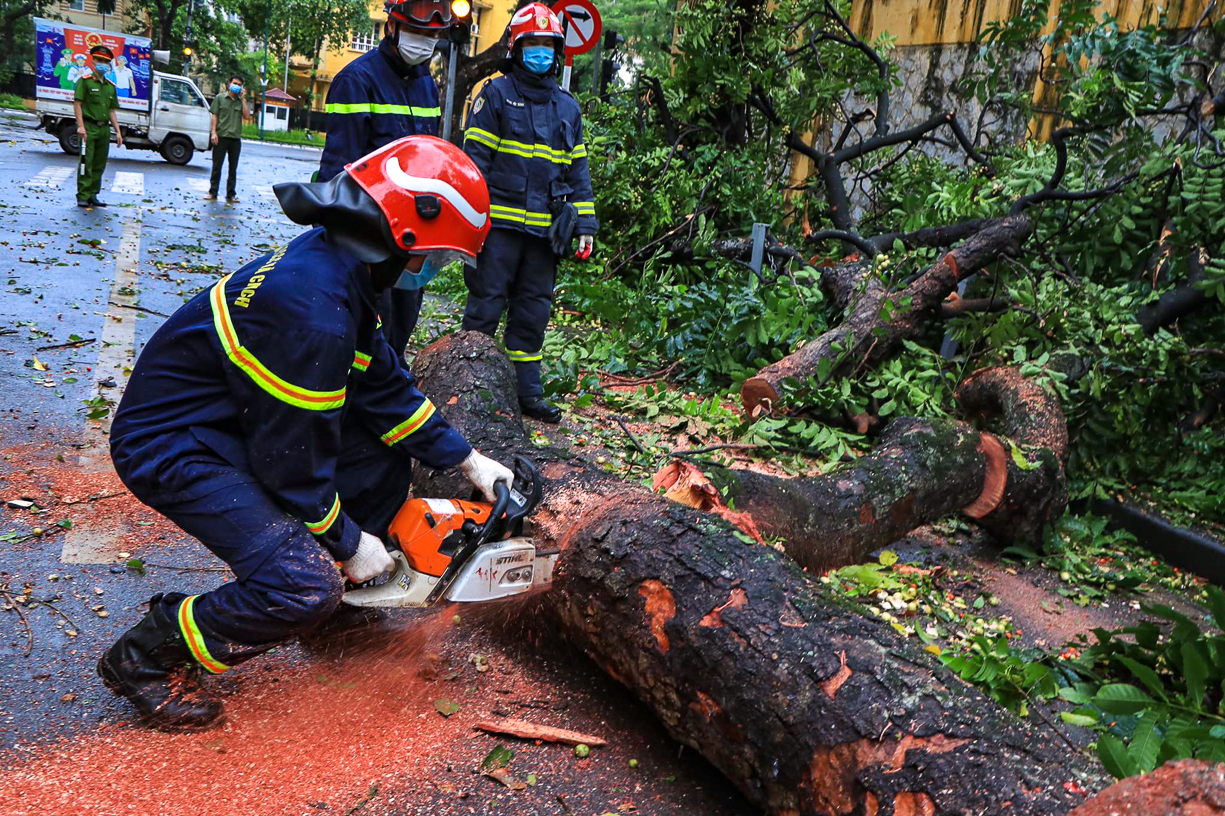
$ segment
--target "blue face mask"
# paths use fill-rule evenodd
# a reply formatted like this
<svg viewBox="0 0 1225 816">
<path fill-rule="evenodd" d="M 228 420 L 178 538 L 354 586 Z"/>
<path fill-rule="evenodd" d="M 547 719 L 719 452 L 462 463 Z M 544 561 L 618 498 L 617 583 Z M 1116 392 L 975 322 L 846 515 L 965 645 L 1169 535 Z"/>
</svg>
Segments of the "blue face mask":
<svg viewBox="0 0 1225 816">
<path fill-rule="evenodd" d="M 95 68 L 100 77 L 109 75 L 112 69 L 110 63 L 95 63 Z"/>
<path fill-rule="evenodd" d="M 543 75 L 552 70 L 556 57 L 554 49 L 550 46 L 527 46 L 522 49 L 522 60 L 525 67 L 530 71 L 536 74 Z"/>
<path fill-rule="evenodd" d="M 228 86 L 231 93 L 237 94 L 241 94 L 243 87 L 242 85 L 232 83 Z"/>
<path fill-rule="evenodd" d="M 421 270 L 416 273 L 406 268 L 394 284 L 393 288 L 404 290 L 414 290 L 424 288 L 442 269 L 444 264 L 435 262 L 433 258 L 427 258 L 423 264 Z"/>
</svg>

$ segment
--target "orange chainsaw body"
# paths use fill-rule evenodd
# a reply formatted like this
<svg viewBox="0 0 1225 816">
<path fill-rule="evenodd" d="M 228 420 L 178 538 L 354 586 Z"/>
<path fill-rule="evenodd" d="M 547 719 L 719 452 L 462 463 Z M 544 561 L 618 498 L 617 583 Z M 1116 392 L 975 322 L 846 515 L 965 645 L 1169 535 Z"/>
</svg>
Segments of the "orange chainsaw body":
<svg viewBox="0 0 1225 816">
<path fill-rule="evenodd" d="M 410 499 L 404 503 L 389 526 L 388 535 L 392 542 L 401 549 L 413 570 L 432 577 L 440 577 L 466 539 L 487 521 L 492 509 L 492 504 L 459 500 L 429 499 Z"/>
</svg>

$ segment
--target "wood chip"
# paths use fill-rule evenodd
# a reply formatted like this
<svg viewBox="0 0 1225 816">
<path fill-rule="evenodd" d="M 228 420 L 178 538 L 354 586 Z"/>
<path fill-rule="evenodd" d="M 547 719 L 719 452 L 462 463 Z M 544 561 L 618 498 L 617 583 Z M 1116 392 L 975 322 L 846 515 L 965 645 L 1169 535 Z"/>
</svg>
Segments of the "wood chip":
<svg viewBox="0 0 1225 816">
<path fill-rule="evenodd" d="M 571 745 L 585 744 L 592 747 L 602 747 L 608 745 L 607 741 L 597 736 L 537 724 L 517 719 L 508 719 L 496 721 L 480 721 L 474 724 L 475 728 L 489 733 L 509 735 L 517 737 Z"/>
<path fill-rule="evenodd" d="M 497 768 L 485 772 L 485 775 L 505 785 L 509 789 L 517 791 L 526 789 L 528 786 L 523 782 L 513 777 L 509 771 L 505 768 Z"/>
</svg>

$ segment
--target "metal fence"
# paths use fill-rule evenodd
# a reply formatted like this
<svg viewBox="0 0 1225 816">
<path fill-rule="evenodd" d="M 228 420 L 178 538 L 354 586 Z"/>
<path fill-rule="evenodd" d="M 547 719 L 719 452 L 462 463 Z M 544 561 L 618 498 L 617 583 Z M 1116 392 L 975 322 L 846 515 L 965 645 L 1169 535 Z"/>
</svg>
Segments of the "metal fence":
<svg viewBox="0 0 1225 816">
<path fill-rule="evenodd" d="M 320 111 L 297 109 L 289 109 L 289 129 L 294 130 L 308 130 L 326 132 L 327 122 L 327 113 Z"/>
</svg>

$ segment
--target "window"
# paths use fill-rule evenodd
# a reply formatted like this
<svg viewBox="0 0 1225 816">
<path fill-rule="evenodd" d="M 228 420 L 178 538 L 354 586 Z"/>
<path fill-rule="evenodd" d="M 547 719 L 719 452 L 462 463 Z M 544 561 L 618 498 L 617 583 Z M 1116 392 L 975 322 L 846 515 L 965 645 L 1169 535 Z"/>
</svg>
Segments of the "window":
<svg viewBox="0 0 1225 816">
<path fill-rule="evenodd" d="M 199 98 L 190 86 L 184 82 L 168 79 L 162 79 L 160 83 L 159 101 L 163 102 L 187 105 L 204 106 L 203 100 Z"/>
<path fill-rule="evenodd" d="M 276 109 L 276 118 L 280 120 L 286 120 L 288 115 L 288 108 L 278 106 Z"/>
<path fill-rule="evenodd" d="M 350 48 L 351 50 L 363 52 L 367 52 L 377 47 L 382 35 L 382 30 L 383 23 L 371 20 L 370 29 L 355 32 Z"/>
<path fill-rule="evenodd" d="M 68 10 L 75 11 L 84 11 L 84 0 L 65 0 L 65 5 Z"/>
</svg>

